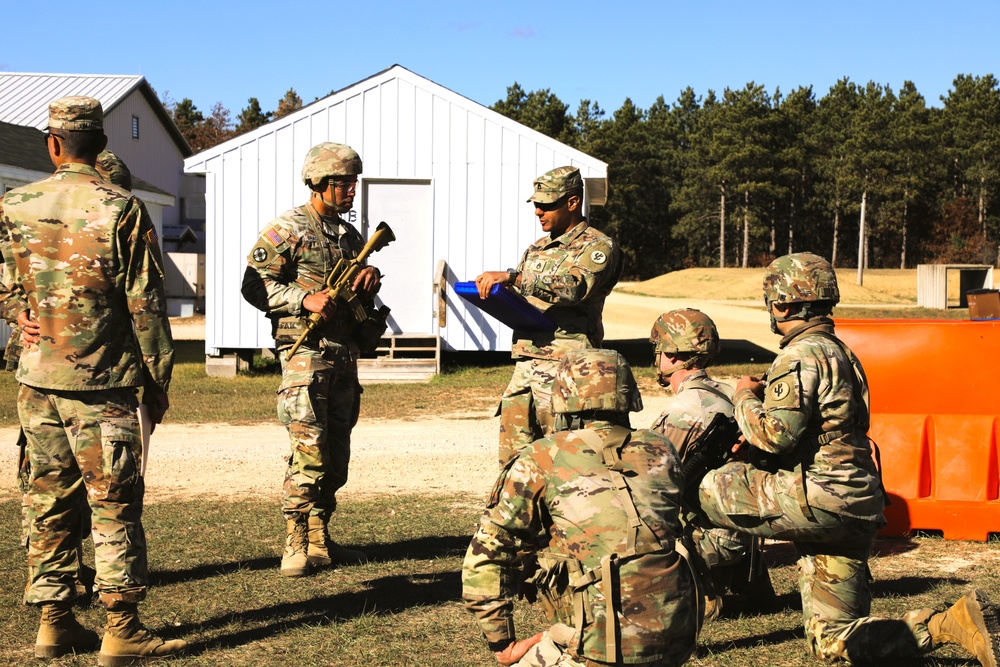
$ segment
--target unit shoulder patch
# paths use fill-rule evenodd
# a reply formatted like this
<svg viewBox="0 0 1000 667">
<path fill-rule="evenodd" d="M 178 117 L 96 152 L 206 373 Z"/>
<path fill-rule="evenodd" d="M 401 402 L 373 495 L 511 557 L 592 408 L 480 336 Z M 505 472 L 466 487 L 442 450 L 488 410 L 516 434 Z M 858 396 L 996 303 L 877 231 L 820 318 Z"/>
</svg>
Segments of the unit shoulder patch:
<svg viewBox="0 0 1000 667">
<path fill-rule="evenodd" d="M 613 250 L 609 243 L 604 241 L 600 241 L 589 245 L 580 258 L 579 262 L 581 266 L 595 272 L 601 271 L 607 267 Z"/>
<path fill-rule="evenodd" d="M 770 371 L 765 394 L 765 408 L 769 410 L 776 409 L 797 409 L 800 405 L 801 383 L 799 373 L 799 360 L 792 360 L 780 364 Z"/>
</svg>

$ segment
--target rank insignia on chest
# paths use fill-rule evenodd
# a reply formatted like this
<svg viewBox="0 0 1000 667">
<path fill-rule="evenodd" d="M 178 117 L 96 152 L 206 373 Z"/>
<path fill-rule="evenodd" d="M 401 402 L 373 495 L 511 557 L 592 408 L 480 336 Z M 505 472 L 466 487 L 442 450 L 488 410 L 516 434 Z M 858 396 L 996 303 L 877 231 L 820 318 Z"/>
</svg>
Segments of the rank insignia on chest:
<svg viewBox="0 0 1000 667">
<path fill-rule="evenodd" d="M 531 265 L 531 270 L 535 272 L 540 272 L 544 269 L 545 265 L 545 260 L 535 260 Z"/>
</svg>

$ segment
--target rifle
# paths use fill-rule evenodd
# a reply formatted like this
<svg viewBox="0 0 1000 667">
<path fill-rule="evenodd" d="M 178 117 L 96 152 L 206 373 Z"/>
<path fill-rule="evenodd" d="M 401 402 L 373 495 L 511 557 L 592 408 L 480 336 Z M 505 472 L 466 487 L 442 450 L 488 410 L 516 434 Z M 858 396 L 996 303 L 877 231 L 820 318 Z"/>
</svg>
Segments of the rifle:
<svg viewBox="0 0 1000 667">
<path fill-rule="evenodd" d="M 696 489 L 701 480 L 709 471 L 720 467 L 731 457 L 732 447 L 738 440 L 741 433 L 738 425 L 734 419 L 721 413 L 716 413 L 706 427 L 695 439 L 690 436 L 695 432 L 695 428 L 690 429 L 681 450 L 687 452 L 681 470 L 685 493 L 692 489 Z"/>
<path fill-rule="evenodd" d="M 357 322 L 364 322 L 368 316 L 360 296 L 351 290 L 354 279 L 363 267 L 363 263 L 371 253 L 379 251 L 396 238 L 387 223 L 383 221 L 379 223 L 374 233 L 356 258 L 348 260 L 340 258 L 329 274 L 325 282 L 327 292 L 332 299 L 341 299 L 351 310 L 352 314 Z M 288 352 L 286 359 L 290 359 L 309 335 L 324 320 L 320 313 L 311 313 L 305 321 L 305 329 Z"/>
</svg>

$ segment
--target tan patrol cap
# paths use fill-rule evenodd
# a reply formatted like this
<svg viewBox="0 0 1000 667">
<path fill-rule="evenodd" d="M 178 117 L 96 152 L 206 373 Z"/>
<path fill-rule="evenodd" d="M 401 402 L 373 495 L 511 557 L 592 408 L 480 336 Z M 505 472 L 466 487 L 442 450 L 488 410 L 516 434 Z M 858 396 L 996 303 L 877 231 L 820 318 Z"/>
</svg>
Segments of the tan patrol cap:
<svg viewBox="0 0 1000 667">
<path fill-rule="evenodd" d="M 103 130 L 103 109 L 101 103 L 96 99 L 84 96 L 68 96 L 52 101 L 49 105 L 49 129 L 55 129 L 71 131 Z"/>
<path fill-rule="evenodd" d="M 549 171 L 535 179 L 533 183 L 533 195 L 526 201 L 546 204 L 555 202 L 568 193 L 583 190 L 583 181 L 579 169 L 571 166 L 563 166 Z"/>
</svg>

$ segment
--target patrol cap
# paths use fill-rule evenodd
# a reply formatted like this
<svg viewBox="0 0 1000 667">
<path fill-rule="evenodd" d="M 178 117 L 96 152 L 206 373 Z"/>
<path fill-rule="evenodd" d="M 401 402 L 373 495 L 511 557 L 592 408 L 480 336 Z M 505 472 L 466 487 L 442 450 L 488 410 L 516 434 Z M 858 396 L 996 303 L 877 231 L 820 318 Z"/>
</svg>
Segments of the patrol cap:
<svg viewBox="0 0 1000 667">
<path fill-rule="evenodd" d="M 128 191 L 132 191 L 132 176 L 126 164 L 111 151 L 105 150 L 98 155 L 96 162 L 95 167 L 99 174 L 106 180 Z"/>
<path fill-rule="evenodd" d="M 533 183 L 533 195 L 526 201 L 546 204 L 556 202 L 570 192 L 583 190 L 583 180 L 578 168 L 570 166 L 564 166 L 553 169 L 538 177 Z"/>
<path fill-rule="evenodd" d="M 103 130 L 103 109 L 101 103 L 96 99 L 84 96 L 66 96 L 50 102 L 49 107 L 49 129 L 56 129 L 70 131 L 80 131 Z"/>
</svg>

